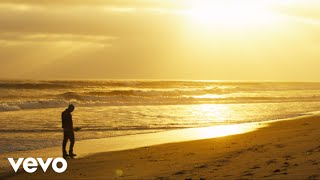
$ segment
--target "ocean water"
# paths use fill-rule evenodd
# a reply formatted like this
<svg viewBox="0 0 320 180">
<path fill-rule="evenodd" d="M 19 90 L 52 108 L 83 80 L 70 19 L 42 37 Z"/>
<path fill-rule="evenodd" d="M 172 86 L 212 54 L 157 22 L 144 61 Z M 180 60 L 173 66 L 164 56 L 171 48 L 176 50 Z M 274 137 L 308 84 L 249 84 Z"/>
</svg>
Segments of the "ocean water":
<svg viewBox="0 0 320 180">
<path fill-rule="evenodd" d="M 74 126 L 83 128 L 76 135 L 76 140 L 92 139 L 143 133 L 147 133 L 193 127 L 203 127 L 226 124 L 235 124 L 249 122 L 256 122 L 294 117 L 320 110 L 320 83 L 309 83 L 293 82 L 289 83 L 273 82 L 242 82 L 220 81 L 141 81 L 130 80 L 114 81 L 107 80 L 103 81 L 0 81 L 0 153 L 36 149 L 61 145 L 62 136 L 61 121 L 61 114 L 70 102 L 77 107 L 73 113 Z"/>
</svg>

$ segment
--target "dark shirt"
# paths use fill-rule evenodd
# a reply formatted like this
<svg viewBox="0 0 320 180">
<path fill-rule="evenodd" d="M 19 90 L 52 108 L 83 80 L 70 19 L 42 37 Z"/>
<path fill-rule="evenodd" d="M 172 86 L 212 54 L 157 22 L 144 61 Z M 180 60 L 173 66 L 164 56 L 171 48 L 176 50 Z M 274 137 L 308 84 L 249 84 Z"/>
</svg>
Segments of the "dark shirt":
<svg viewBox="0 0 320 180">
<path fill-rule="evenodd" d="M 69 112 L 67 108 L 64 112 L 63 111 L 61 116 L 62 120 L 62 127 L 64 130 L 65 131 L 73 131 L 73 125 L 72 116 L 70 112 Z"/>
</svg>

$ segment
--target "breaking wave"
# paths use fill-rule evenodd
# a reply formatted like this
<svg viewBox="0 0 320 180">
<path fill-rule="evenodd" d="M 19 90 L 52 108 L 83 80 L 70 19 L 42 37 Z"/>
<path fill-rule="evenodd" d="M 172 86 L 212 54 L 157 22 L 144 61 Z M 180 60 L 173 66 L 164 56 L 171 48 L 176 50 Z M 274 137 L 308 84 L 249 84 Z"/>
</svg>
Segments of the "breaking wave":
<svg viewBox="0 0 320 180">
<path fill-rule="evenodd" d="M 193 104 L 216 103 L 257 103 L 280 102 L 309 102 L 320 101 L 320 83 L 290 83 L 268 82 L 226 82 L 198 81 L 128 81 L 121 81 L 0 81 L 0 111 L 14 111 L 28 109 L 38 109 L 64 107 L 70 103 L 83 107 L 96 106 L 140 105 L 176 105 Z"/>
<path fill-rule="evenodd" d="M 65 107 L 71 103 L 79 107 L 107 106 L 122 106 L 145 105 L 177 105 L 200 104 L 224 104 L 257 103 L 268 103 L 291 102 L 316 102 L 320 101 L 320 96 L 308 97 L 296 97 L 292 98 L 274 97 L 233 97 L 216 99 L 208 98 L 200 98 L 202 99 L 191 97 L 150 97 L 128 96 L 125 97 L 121 96 L 107 96 L 103 97 L 95 96 L 79 96 L 78 94 L 77 98 L 39 100 L 29 101 L 31 100 L 26 101 L 8 102 L 0 103 L 0 111 L 14 111 L 28 109 L 39 109 L 52 108 Z"/>
</svg>

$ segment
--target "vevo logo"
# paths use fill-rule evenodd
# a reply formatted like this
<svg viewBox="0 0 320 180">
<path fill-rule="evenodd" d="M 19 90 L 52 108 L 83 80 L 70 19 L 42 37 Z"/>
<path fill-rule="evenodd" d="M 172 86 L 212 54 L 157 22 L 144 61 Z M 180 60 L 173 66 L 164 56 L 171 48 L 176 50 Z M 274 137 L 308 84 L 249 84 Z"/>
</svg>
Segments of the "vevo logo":
<svg viewBox="0 0 320 180">
<path fill-rule="evenodd" d="M 42 168 L 43 172 L 47 172 L 46 171 L 51 163 L 52 161 L 52 168 L 56 173 L 60 173 L 64 172 L 67 168 L 67 162 L 65 159 L 61 158 L 55 158 L 53 161 L 53 158 L 48 158 L 46 162 L 44 162 L 42 158 L 32 158 L 30 157 L 25 159 L 23 158 L 19 158 L 17 162 L 14 161 L 13 158 L 8 158 L 9 161 L 11 165 L 15 172 L 17 172 L 19 168 L 23 161 L 23 168 L 26 172 L 31 173 L 35 172 L 36 171 L 38 167 L 38 163 L 39 163 L 41 168 Z M 63 165 L 60 167 L 58 167 L 58 163 L 60 163 Z"/>
</svg>

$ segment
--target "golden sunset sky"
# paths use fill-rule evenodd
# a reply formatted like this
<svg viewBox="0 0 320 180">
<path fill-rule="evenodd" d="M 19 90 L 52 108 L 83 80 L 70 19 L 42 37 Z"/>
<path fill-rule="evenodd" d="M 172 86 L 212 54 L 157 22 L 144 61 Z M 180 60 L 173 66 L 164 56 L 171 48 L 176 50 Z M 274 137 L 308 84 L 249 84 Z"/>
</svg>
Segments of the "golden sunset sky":
<svg viewBox="0 0 320 180">
<path fill-rule="evenodd" d="M 320 81 L 320 0 L 183 0 L 7 0 L 0 0 L 0 62 L 1 66 L 0 79 L 12 78 L 17 79 L 161 79 L 246 80 L 301 81 Z"/>
</svg>

